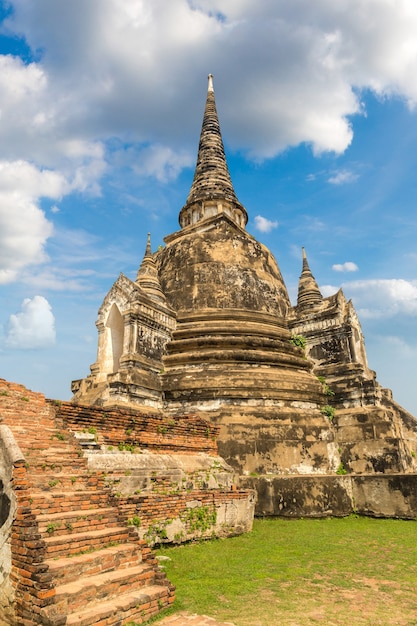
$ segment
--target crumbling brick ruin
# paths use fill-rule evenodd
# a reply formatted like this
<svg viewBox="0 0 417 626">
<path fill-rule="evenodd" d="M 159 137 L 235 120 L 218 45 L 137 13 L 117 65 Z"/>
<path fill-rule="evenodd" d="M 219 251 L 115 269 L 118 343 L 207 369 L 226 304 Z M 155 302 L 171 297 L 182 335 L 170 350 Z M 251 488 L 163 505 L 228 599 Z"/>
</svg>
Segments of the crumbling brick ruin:
<svg viewBox="0 0 417 626">
<path fill-rule="evenodd" d="M 0 497 L 0 623 L 20 626 L 73 624 L 79 626 L 98 624 L 115 625 L 134 621 L 139 624 L 174 602 L 174 590 L 150 549 L 153 544 L 236 534 L 251 530 L 254 508 L 254 492 L 238 490 L 233 486 L 231 469 L 216 453 L 217 429 L 198 416 L 186 416 L 168 420 L 162 413 L 113 409 L 109 410 L 45 400 L 44 396 L 0 379 L 0 475 L 2 479 Z"/>
</svg>

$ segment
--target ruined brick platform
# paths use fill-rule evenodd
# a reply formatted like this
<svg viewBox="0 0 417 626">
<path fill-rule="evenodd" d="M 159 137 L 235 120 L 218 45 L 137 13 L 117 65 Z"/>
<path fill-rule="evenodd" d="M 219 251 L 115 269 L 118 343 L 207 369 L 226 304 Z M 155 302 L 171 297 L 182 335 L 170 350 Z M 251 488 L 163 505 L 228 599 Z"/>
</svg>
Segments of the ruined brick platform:
<svg viewBox="0 0 417 626">
<path fill-rule="evenodd" d="M 19 385 L 0 379 L 0 626 L 71 626 L 119 626 L 131 622 L 141 624 L 173 603 L 175 588 L 166 577 L 150 547 L 155 543 L 216 535 L 217 531 L 228 534 L 237 534 L 248 529 L 240 520 L 253 524 L 253 503 L 248 500 L 248 493 L 220 485 L 221 480 L 229 481 L 227 466 L 220 457 L 214 456 L 215 440 L 206 433 L 208 425 L 201 418 L 177 419 L 161 430 L 161 418 L 148 416 L 141 421 L 139 413 L 111 411 L 103 418 L 102 411 L 52 401 Z M 184 469 L 173 466 L 161 468 L 161 458 L 173 459 L 177 444 Z M 142 445 L 133 453 L 117 450 Z M 106 467 L 100 467 L 100 457 L 104 458 Z M 114 455 L 107 452 L 108 448 L 115 448 Z M 112 471 L 108 471 L 109 457 L 112 463 Z M 208 483 L 202 484 L 201 473 Z"/>
</svg>

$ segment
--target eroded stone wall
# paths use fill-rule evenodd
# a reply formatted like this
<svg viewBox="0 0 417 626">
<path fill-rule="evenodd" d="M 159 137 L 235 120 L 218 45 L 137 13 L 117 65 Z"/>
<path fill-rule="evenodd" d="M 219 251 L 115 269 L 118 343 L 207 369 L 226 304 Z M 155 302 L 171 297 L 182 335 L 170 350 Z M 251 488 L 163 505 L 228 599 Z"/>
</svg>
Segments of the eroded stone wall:
<svg viewBox="0 0 417 626">
<path fill-rule="evenodd" d="M 293 518 L 307 517 L 346 516 L 353 513 L 369 516 L 387 518 L 417 519 L 417 474 L 375 474 L 371 475 L 298 476 L 276 476 L 242 477 L 241 487 L 255 489 L 257 493 L 255 516 L 275 516 Z"/>
</svg>

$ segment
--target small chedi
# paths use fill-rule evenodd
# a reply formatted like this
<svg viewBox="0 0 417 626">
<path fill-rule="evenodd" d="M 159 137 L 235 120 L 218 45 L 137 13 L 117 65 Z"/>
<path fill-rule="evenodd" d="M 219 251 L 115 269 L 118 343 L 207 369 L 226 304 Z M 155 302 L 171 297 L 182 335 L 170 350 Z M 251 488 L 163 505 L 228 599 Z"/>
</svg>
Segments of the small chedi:
<svg viewBox="0 0 417 626">
<path fill-rule="evenodd" d="M 278 264 L 269 250 L 246 231 L 247 211 L 238 200 L 229 174 L 217 113 L 212 79 L 210 75 L 194 179 L 186 202 L 179 212 L 180 230 L 165 237 L 165 246 L 152 254 L 150 238 L 135 281 L 121 274 L 103 301 L 98 317 L 98 356 L 87 378 L 73 382 L 74 402 L 97 406 L 148 407 L 170 416 L 194 413 L 219 428 L 218 448 L 220 456 L 233 468 L 238 485 L 257 489 L 256 513 L 264 515 L 342 515 L 353 511 L 380 516 L 416 517 L 417 513 L 417 420 L 394 401 L 391 392 L 378 384 L 375 373 L 369 369 L 361 327 L 352 302 L 347 301 L 342 291 L 324 299 L 311 272 L 304 249 L 297 304 L 292 306 Z"/>
</svg>

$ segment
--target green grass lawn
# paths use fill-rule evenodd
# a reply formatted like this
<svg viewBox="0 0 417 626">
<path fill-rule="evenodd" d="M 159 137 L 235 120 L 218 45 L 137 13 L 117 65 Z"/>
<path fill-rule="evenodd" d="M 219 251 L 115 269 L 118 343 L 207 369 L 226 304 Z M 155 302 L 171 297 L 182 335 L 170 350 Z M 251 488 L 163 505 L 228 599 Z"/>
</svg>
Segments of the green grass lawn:
<svg viewBox="0 0 417 626">
<path fill-rule="evenodd" d="M 377 625 L 417 626 L 417 523 L 413 521 L 371 519 L 351 516 L 347 518 L 285 520 L 281 519 L 255 520 L 253 532 L 234 538 L 159 549 L 158 554 L 168 556 L 171 560 L 163 563 L 169 579 L 177 586 L 175 609 L 204 614 L 234 623 L 238 626 L 306 626 L 316 624 L 344 626 Z"/>
</svg>

